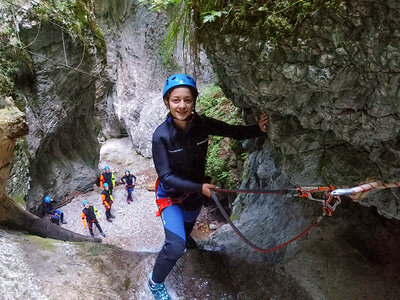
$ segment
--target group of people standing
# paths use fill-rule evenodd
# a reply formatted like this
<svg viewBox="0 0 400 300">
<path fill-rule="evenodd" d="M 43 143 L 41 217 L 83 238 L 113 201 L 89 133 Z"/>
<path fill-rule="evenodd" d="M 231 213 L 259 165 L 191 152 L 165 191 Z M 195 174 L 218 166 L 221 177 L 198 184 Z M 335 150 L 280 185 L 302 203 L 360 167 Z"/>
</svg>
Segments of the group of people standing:
<svg viewBox="0 0 400 300">
<path fill-rule="evenodd" d="M 106 220 L 112 223 L 112 219 L 116 217 L 111 213 L 111 209 L 113 202 L 113 189 L 115 186 L 115 177 L 109 166 L 105 166 L 104 171 L 100 177 L 100 187 L 102 187 L 101 197 L 105 210 Z M 83 227 L 86 228 L 86 222 L 90 235 L 94 237 L 93 228 L 93 224 L 97 227 L 101 235 L 105 238 L 105 235 L 99 223 L 101 218 L 98 209 L 86 200 L 81 203 L 84 207 L 81 214 Z M 54 223 L 58 225 L 67 223 L 64 219 L 64 213 L 60 210 L 54 208 L 53 204 L 54 200 L 50 196 L 46 196 L 44 200 L 44 205 L 45 215 Z M 129 204 L 133 201 L 132 196 L 136 182 L 136 177 L 127 168 L 124 175 L 119 182 L 124 183 L 127 194 L 126 202 Z"/>
</svg>

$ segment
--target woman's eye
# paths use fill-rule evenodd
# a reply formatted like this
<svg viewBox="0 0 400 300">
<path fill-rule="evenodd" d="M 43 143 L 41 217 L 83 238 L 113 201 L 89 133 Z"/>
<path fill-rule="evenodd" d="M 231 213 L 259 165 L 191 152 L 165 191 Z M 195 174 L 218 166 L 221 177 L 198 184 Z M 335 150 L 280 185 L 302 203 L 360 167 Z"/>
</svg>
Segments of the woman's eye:
<svg viewBox="0 0 400 300">
<path fill-rule="evenodd" d="M 185 99 L 185 103 L 189 104 L 193 103 L 193 100 L 191 99 Z"/>
</svg>

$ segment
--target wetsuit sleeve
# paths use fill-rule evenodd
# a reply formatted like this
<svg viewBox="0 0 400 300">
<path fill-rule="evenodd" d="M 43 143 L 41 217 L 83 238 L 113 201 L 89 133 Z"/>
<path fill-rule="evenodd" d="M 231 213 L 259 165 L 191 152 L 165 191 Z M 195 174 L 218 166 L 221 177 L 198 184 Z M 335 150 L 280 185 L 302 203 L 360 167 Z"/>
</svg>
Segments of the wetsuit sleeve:
<svg viewBox="0 0 400 300">
<path fill-rule="evenodd" d="M 100 221 L 101 218 L 97 208 L 94 206 L 93 205 L 94 212 L 97 216 L 97 220 L 98 218 Z"/>
<path fill-rule="evenodd" d="M 106 195 L 105 194 L 101 194 L 102 199 L 103 203 L 103 204 L 106 208 L 107 209 L 111 208 L 110 207 L 109 203 L 106 201 Z"/>
<path fill-rule="evenodd" d="M 135 182 L 136 182 L 136 178 L 137 179 L 135 175 L 132 174 L 132 178 L 133 177 Z"/>
<path fill-rule="evenodd" d="M 86 217 L 85 213 L 82 211 L 82 219 L 83 227 L 86 227 L 85 219 Z"/>
<path fill-rule="evenodd" d="M 178 191 L 185 191 L 195 193 L 201 193 L 202 184 L 181 178 L 174 173 L 170 166 L 169 159 L 167 151 L 167 146 L 161 138 L 153 136 L 152 147 L 152 152 L 154 164 L 158 175 L 161 182 Z"/>
<path fill-rule="evenodd" d="M 113 187 L 115 187 L 115 177 L 113 173 L 111 176 L 111 179 Z"/>
<path fill-rule="evenodd" d="M 100 187 L 103 188 L 103 183 L 104 185 L 105 180 L 103 175 L 101 175 L 100 178 Z"/>
<path fill-rule="evenodd" d="M 243 125 L 231 125 L 221 121 L 211 118 L 204 116 L 202 116 L 204 124 L 207 128 L 210 135 L 214 135 L 228 137 L 238 140 L 248 139 L 251 138 L 266 135 L 259 127 L 258 125 L 251 125 L 247 126 Z"/>
<path fill-rule="evenodd" d="M 45 204 L 44 207 L 46 213 L 49 214 L 55 214 L 55 211 L 52 205 L 50 204 Z"/>
<path fill-rule="evenodd" d="M 125 174 L 120 180 L 120 182 L 125 183 L 127 183 L 123 180 L 125 180 L 126 176 Z"/>
</svg>

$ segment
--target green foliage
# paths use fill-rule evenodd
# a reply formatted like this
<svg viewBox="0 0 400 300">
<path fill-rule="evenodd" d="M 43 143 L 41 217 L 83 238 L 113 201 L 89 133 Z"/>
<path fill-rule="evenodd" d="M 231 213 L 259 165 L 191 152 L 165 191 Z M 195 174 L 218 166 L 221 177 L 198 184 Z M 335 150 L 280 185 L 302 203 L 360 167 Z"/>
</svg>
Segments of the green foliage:
<svg viewBox="0 0 400 300">
<path fill-rule="evenodd" d="M 218 33 L 231 31 L 236 34 L 258 34 L 260 38 L 274 42 L 280 41 L 295 31 L 299 24 L 319 10 L 324 9 L 337 9 L 345 0 L 298 0 L 294 1 L 280 0 L 258 1 L 260 0 L 139 0 L 139 2 L 146 4 L 151 9 L 159 11 L 163 10 L 170 14 L 171 20 L 170 27 L 162 45 L 160 51 L 165 63 L 167 63 L 173 51 L 180 36 L 182 36 L 183 44 L 184 48 L 191 45 L 194 51 L 198 50 L 196 36 L 202 36 L 207 38 L 207 34 L 209 27 L 204 25 L 218 27 Z M 194 32 L 191 32 L 193 23 L 195 28 Z"/>
<path fill-rule="evenodd" d="M 239 142 L 234 140 L 220 137 L 212 137 L 210 140 L 207 157 L 206 174 L 212 178 L 212 182 L 224 187 L 232 188 L 238 186 L 241 180 L 240 175 L 241 172 L 240 167 L 247 158 L 247 154 L 242 148 Z M 201 92 L 197 105 L 197 110 L 201 113 L 228 123 L 236 125 L 241 123 L 242 119 L 240 115 L 240 110 L 231 103 L 224 95 L 219 86 L 211 85 Z"/>
<path fill-rule="evenodd" d="M 56 246 L 54 244 L 55 240 L 47 238 L 43 238 L 38 236 L 32 235 L 28 235 L 28 238 L 30 242 L 40 247 L 44 250 L 45 250 L 53 252 L 56 250 Z"/>
<path fill-rule="evenodd" d="M 131 284 L 131 279 L 128 277 L 126 277 L 124 281 L 124 286 L 126 291 L 128 291 Z"/>
<path fill-rule="evenodd" d="M 203 23 L 212 22 L 213 22 L 218 18 L 220 18 L 223 14 L 227 14 L 227 12 L 225 11 L 207 11 L 209 12 L 204 12 L 202 13 L 203 19 Z"/>
<path fill-rule="evenodd" d="M 148 6 L 150 10 L 157 11 L 165 11 L 171 20 L 168 30 L 160 46 L 159 52 L 165 66 L 170 63 L 170 59 L 177 46 L 179 40 L 181 37 L 185 64 L 186 66 L 187 58 L 187 53 L 186 49 L 190 48 L 190 43 L 194 41 L 192 38 L 192 5 L 190 0 L 139 0 L 139 2 Z"/>
<path fill-rule="evenodd" d="M 23 205 L 21 206 L 25 207 L 25 195 L 23 193 L 19 193 L 19 194 L 14 195 L 12 198 L 13 201 L 18 204 Z"/>
<path fill-rule="evenodd" d="M 233 31 L 237 34 L 250 32 L 258 34 L 266 40 L 275 41 L 280 41 L 293 32 L 301 22 L 319 10 L 324 9 L 335 9 L 345 0 L 299 0 L 295 1 L 279 0 L 262 1 L 254 0 L 228 0 L 224 1 L 208 0 L 200 0 L 192 7 L 199 24 L 203 24 L 213 22 L 220 28 L 219 32 L 226 30 Z M 205 26 L 203 29 L 208 30 Z"/>
<path fill-rule="evenodd" d="M 14 60 L 12 60 L 9 54 L 9 51 L 4 49 L 3 50 L 0 46 L 0 96 L 6 96 L 11 94 L 14 88 L 14 83 L 13 76 L 17 68 L 18 62 Z"/>
<path fill-rule="evenodd" d="M 16 76 L 22 65 L 30 69 L 32 68 L 32 62 L 30 56 L 24 48 L 23 44 L 19 38 L 18 28 L 11 11 L 19 11 L 26 14 L 30 18 L 35 19 L 41 22 L 52 22 L 59 25 L 66 33 L 80 41 L 85 49 L 86 53 L 90 53 L 90 48 L 95 47 L 106 58 L 106 45 L 104 36 L 101 31 L 96 22 L 93 12 L 94 5 L 92 0 L 43 0 L 32 5 L 32 9 L 28 10 L 24 8 L 20 8 L 18 4 L 13 5 L 6 2 L 3 7 L 0 7 L 0 11 L 2 18 L 2 23 L 0 23 L 0 96 L 9 96 L 14 94 Z M 14 97 L 16 101 L 19 97 Z"/>
<path fill-rule="evenodd" d="M 32 11 L 32 16 L 37 18 L 42 21 L 54 22 L 61 25 L 68 34 L 79 39 L 82 43 L 88 54 L 90 49 L 94 45 L 105 58 L 106 44 L 104 36 L 96 22 L 96 20 L 93 12 L 94 6 L 93 0 L 43 0 L 42 2 L 34 7 Z"/>
</svg>

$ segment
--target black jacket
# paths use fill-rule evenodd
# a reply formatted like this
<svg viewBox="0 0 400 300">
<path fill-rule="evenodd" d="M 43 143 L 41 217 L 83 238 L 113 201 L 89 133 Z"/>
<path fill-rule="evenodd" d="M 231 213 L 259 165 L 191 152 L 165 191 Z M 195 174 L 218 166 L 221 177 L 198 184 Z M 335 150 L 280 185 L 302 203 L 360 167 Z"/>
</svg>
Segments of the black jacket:
<svg viewBox="0 0 400 300">
<path fill-rule="evenodd" d="M 122 177 L 120 181 L 123 182 L 128 185 L 133 185 L 136 180 L 136 176 L 132 175 L 134 174 L 129 174 L 129 176 L 125 175 Z"/>
<path fill-rule="evenodd" d="M 181 130 L 176 127 L 170 115 L 154 132 L 152 142 L 152 154 L 156 170 L 164 190 L 171 190 L 175 192 L 180 192 L 201 193 L 201 189 L 205 176 L 205 169 L 209 135 L 213 135 L 229 137 L 239 140 L 264 135 L 258 125 L 249 126 L 235 125 L 231 125 L 208 117 L 195 114 L 193 118 L 187 125 L 185 130 Z"/>
<path fill-rule="evenodd" d="M 94 209 L 94 207 L 93 206 L 89 206 L 89 208 L 84 208 L 82 211 L 82 212 L 85 216 L 88 223 L 93 221 L 96 220 L 96 215 Z"/>
</svg>

